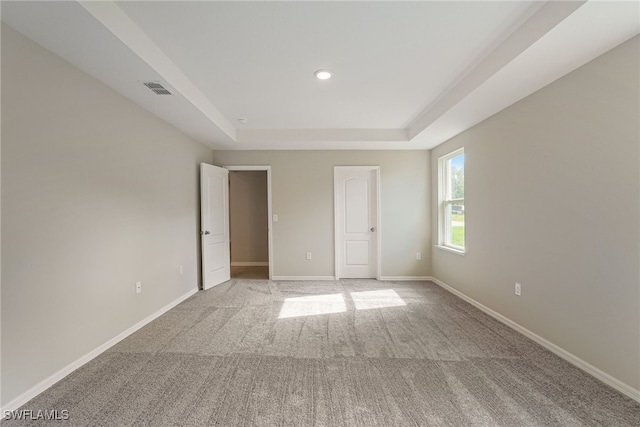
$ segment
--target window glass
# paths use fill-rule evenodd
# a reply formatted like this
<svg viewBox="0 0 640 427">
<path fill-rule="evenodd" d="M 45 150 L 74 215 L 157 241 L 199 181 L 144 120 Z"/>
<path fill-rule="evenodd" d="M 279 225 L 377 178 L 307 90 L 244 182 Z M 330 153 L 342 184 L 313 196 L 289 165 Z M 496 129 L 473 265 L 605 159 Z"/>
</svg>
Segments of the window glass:
<svg viewBox="0 0 640 427">
<path fill-rule="evenodd" d="M 464 200 L 465 196 L 464 163 L 464 150 L 461 149 L 441 158 L 439 164 L 441 181 L 440 186 L 439 215 L 440 245 L 462 251 L 465 249 L 465 205 Z"/>
</svg>

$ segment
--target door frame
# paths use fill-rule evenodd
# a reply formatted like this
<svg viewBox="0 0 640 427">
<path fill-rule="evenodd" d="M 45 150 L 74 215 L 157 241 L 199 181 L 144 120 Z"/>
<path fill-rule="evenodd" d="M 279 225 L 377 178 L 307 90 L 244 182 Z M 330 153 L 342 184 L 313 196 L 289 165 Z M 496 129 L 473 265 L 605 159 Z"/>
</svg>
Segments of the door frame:
<svg viewBox="0 0 640 427">
<path fill-rule="evenodd" d="M 335 265 L 334 269 L 335 279 L 339 280 L 341 276 L 339 267 L 340 263 L 339 254 L 340 231 L 338 228 L 338 178 L 338 172 L 347 170 L 358 171 L 374 171 L 376 190 L 376 202 L 375 206 L 376 212 L 376 229 L 377 233 L 374 248 L 376 252 L 376 279 L 380 281 L 381 273 L 381 230 L 381 221 L 380 208 L 381 204 L 380 189 L 380 166 L 334 166 L 334 255 Z"/>
<path fill-rule="evenodd" d="M 273 262 L 273 246 L 272 223 L 272 203 L 271 180 L 271 165 L 233 165 L 231 166 L 222 166 L 230 171 L 266 171 L 267 175 L 267 206 L 268 242 L 268 268 L 269 280 L 272 280 L 274 267 Z"/>
</svg>

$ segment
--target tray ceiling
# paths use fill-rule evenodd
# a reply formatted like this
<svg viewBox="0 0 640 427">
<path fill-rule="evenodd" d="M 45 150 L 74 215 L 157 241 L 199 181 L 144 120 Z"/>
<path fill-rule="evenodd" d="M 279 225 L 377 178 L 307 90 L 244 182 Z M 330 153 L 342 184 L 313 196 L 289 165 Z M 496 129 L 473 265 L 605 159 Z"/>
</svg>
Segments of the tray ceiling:
<svg viewBox="0 0 640 427">
<path fill-rule="evenodd" d="M 438 145 L 639 33 L 640 29 L 640 7 L 637 2 L 431 1 L 395 2 L 269 2 L 163 1 L 37 2 L 2 2 L 2 21 L 200 141 L 219 149 L 428 149 Z M 172 94 L 158 96 L 143 85 L 155 81 Z M 313 72 L 326 68 L 334 74 L 330 80 L 317 80 Z"/>
</svg>

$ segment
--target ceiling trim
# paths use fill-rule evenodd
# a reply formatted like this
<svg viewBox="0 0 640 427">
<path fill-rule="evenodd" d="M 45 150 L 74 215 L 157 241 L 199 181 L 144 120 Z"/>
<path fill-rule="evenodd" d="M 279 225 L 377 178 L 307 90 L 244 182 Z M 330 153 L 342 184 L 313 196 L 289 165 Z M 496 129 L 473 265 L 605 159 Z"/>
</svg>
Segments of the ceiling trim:
<svg viewBox="0 0 640 427">
<path fill-rule="evenodd" d="M 199 141 L 216 149 L 242 150 L 287 149 L 313 150 L 334 149 L 357 150 L 431 149 L 556 80 L 628 39 L 640 33 L 639 7 L 637 2 L 585 0 L 556 1 L 552 0 L 529 3 L 503 25 L 496 28 L 482 50 L 475 49 L 466 67 L 458 66 L 450 77 L 453 83 L 439 86 L 437 99 L 425 100 L 421 107 L 411 109 L 414 115 L 388 128 L 376 120 L 363 121 L 374 126 L 342 127 L 338 124 L 326 129 L 318 125 L 283 127 L 267 121 L 255 127 L 223 114 L 214 103 L 220 101 L 209 97 L 188 76 L 190 62 L 183 64 L 172 55 L 173 60 L 160 48 L 163 38 L 153 39 L 126 12 L 127 8 L 115 1 L 79 1 L 70 2 L 6 2 L 2 19 L 24 34 Z M 161 81 L 175 95 L 161 99 L 154 97 L 141 85 L 142 81 Z M 327 85 L 314 92 L 326 98 L 332 93 Z M 171 22 L 171 16 L 162 16 L 161 11 L 151 8 L 145 10 Z M 362 98 L 353 104 L 354 112 L 361 114 Z M 257 98 L 256 102 L 269 106 L 270 100 Z M 343 90 L 347 83 L 336 80 L 336 86 Z M 67 22 L 64 28 L 56 22 Z M 314 101 L 306 94 L 304 100 Z M 254 19 L 265 19 L 262 14 Z M 351 102 L 341 98 L 338 102 Z"/>
<path fill-rule="evenodd" d="M 515 23 L 513 31 L 504 35 L 504 39 L 494 48 L 485 53 L 482 58 L 465 73 L 433 103 L 424 110 L 404 129 L 284 129 L 280 130 L 262 129 L 239 129 L 218 110 L 211 102 L 168 56 L 139 28 L 114 1 L 91 1 L 79 0 L 78 3 L 134 53 L 151 67 L 171 86 L 203 114 L 235 143 L 257 143 L 280 142 L 284 143 L 301 142 L 356 142 L 360 141 L 389 143 L 398 142 L 410 142 L 453 107 L 560 22 L 586 2 L 586 0 L 559 2 L 548 1 L 532 6 L 530 13 L 519 22 Z"/>
<path fill-rule="evenodd" d="M 323 142 L 336 141 L 355 142 L 359 141 L 394 142 L 409 142 L 406 130 L 402 129 L 302 129 L 298 130 L 284 129 L 274 130 L 268 129 L 254 130 L 248 129 L 246 130 L 237 130 L 236 142 L 246 143 L 269 142 Z"/>
<path fill-rule="evenodd" d="M 211 102 L 181 70 L 113 1 L 78 1 L 78 3 L 106 28 L 110 31 L 138 56 L 157 72 L 163 79 L 201 112 L 221 130 L 234 141 L 236 140 L 236 129 L 231 123 Z"/>
<path fill-rule="evenodd" d="M 560 2 L 548 1 L 532 6 L 530 13 L 519 22 L 515 23 L 512 31 L 504 35 L 495 48 L 490 49 L 433 103 L 426 108 L 404 129 L 284 129 L 280 130 L 262 129 L 239 129 L 218 110 L 211 102 L 168 56 L 134 23 L 114 1 L 85 1 L 81 0 L 77 2 L 108 30 L 151 67 L 171 86 L 204 115 L 233 141 L 232 145 L 278 142 L 284 143 L 305 142 L 321 143 L 342 141 L 347 142 L 356 142 L 360 141 L 392 143 L 396 142 L 409 143 L 458 103 L 470 94 L 554 27 L 586 2 L 586 0 Z"/>
<path fill-rule="evenodd" d="M 502 68 L 512 61 L 553 28 L 586 3 L 586 0 L 578 1 L 564 1 L 560 2 L 548 1 L 532 8 L 532 15 L 522 23 L 496 47 L 487 52 L 484 57 L 465 73 L 437 99 L 432 105 L 428 107 L 415 119 L 410 123 L 407 129 L 410 140 L 418 135 L 459 102 L 470 94 Z"/>
</svg>

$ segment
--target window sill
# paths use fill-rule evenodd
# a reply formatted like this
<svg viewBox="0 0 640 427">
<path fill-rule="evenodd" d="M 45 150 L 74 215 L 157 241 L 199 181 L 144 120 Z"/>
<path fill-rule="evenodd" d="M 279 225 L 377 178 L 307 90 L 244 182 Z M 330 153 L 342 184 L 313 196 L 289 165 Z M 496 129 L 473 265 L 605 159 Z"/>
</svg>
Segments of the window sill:
<svg viewBox="0 0 640 427">
<path fill-rule="evenodd" d="M 465 255 L 465 251 L 464 250 L 460 250 L 445 246 L 439 245 L 435 245 L 435 247 L 441 250 L 463 256 Z"/>
</svg>

